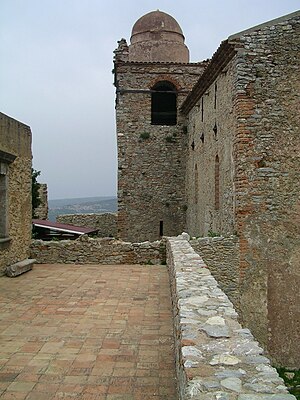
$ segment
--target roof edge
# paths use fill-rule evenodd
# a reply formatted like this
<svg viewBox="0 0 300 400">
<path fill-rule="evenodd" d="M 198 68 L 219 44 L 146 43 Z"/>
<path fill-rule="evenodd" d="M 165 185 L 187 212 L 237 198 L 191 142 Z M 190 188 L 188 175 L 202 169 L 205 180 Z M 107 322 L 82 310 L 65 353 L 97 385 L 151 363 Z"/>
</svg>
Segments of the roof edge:
<svg viewBox="0 0 300 400">
<path fill-rule="evenodd" d="M 181 106 L 181 110 L 185 116 L 189 112 L 199 99 L 203 95 L 207 89 L 214 81 L 218 75 L 233 57 L 236 53 L 235 45 L 233 43 L 229 43 L 227 39 L 221 43 L 221 44 L 217 50 L 214 54 L 210 62 L 197 82 L 194 87 Z"/>
<path fill-rule="evenodd" d="M 244 34 L 250 33 L 263 28 L 266 27 L 274 25 L 292 18 L 298 16 L 300 17 L 300 10 L 296 10 L 298 11 L 293 12 L 277 18 L 268 21 L 257 25 L 242 31 L 236 33 L 229 36 L 228 39 L 230 41 L 238 38 Z"/>
</svg>

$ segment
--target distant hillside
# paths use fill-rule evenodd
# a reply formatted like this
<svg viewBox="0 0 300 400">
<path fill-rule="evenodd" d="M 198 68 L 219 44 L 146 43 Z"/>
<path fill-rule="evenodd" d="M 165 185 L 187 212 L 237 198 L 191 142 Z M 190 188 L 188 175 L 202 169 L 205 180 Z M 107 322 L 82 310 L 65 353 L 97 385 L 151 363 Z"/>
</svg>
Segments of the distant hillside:
<svg viewBox="0 0 300 400">
<path fill-rule="evenodd" d="M 48 219 L 55 222 L 57 215 L 68 214 L 98 213 L 117 212 L 117 198 L 109 196 L 101 197 L 74 198 L 72 199 L 57 199 L 48 201 L 49 208 Z"/>
</svg>

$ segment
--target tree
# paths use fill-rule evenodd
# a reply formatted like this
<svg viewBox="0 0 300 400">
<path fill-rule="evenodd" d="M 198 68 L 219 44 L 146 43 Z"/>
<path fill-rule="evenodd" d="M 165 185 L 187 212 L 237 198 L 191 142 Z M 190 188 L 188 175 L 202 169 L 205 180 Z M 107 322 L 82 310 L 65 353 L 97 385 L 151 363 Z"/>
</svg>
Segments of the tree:
<svg viewBox="0 0 300 400">
<path fill-rule="evenodd" d="M 32 218 L 35 218 L 35 210 L 41 203 L 41 201 L 39 195 L 39 191 L 40 185 L 37 181 L 37 177 L 41 174 L 41 171 L 38 171 L 33 168 L 32 169 Z"/>
</svg>

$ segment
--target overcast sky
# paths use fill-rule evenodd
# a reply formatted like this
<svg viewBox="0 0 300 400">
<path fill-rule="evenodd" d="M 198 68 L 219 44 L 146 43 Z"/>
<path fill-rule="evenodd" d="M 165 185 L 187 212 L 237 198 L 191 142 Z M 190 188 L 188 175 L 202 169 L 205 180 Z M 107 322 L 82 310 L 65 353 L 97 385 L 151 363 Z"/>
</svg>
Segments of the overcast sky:
<svg viewBox="0 0 300 400">
<path fill-rule="evenodd" d="M 49 199 L 96 196 L 115 195 L 117 162 L 114 106 L 113 67 L 112 59 L 117 40 L 123 37 L 129 42 L 132 26 L 139 17 L 148 12 L 159 9 L 172 15 L 179 23 L 184 33 L 191 56 L 191 61 L 195 62 L 210 58 L 222 41 L 232 34 L 299 9 L 300 0 L 166 0 L 125 0 L 121 1 L 83 0 L 0 0 L 0 111 L 29 125 L 33 135 L 33 167 L 42 172 L 40 181 L 48 183 Z"/>
</svg>

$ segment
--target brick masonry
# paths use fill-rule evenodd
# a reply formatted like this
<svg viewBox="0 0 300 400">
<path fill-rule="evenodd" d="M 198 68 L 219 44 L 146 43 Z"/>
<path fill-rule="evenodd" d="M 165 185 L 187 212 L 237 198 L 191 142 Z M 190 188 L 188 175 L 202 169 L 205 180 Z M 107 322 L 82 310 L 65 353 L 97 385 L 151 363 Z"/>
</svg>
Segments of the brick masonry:
<svg viewBox="0 0 300 400">
<path fill-rule="evenodd" d="M 296 333 L 300 330 L 299 320 L 300 297 L 299 292 L 300 246 L 299 217 L 300 213 L 299 192 L 299 95 L 300 13 L 296 12 L 289 15 L 229 37 L 218 49 L 204 73 L 184 103 L 182 108 L 187 117 L 188 133 L 188 152 L 186 188 L 188 206 L 187 213 L 187 231 L 194 236 L 205 236 L 209 231 L 226 236 L 236 234 L 239 238 L 239 275 L 241 318 L 270 353 L 275 363 L 296 368 L 300 366 L 300 352 Z M 219 159 L 219 179 L 216 179 L 216 155 Z M 216 196 L 219 192 L 219 207 L 216 207 Z"/>
</svg>

